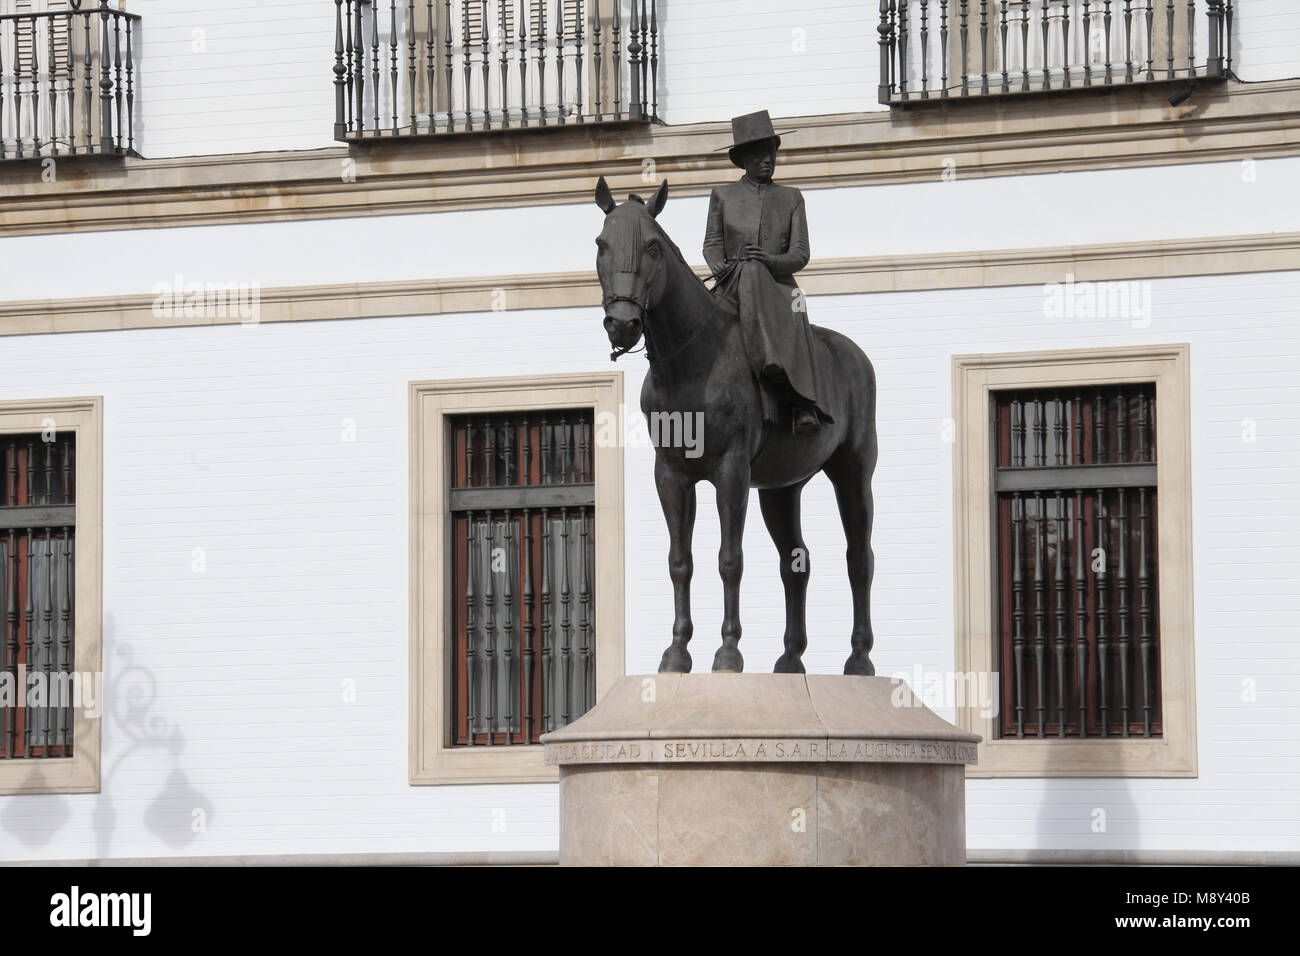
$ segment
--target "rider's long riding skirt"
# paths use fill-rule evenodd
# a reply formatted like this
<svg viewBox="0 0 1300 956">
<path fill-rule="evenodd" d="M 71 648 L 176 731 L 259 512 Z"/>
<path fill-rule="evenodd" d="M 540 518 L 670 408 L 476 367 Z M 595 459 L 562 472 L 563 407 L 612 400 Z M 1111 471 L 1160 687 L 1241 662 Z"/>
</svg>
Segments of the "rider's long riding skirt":
<svg viewBox="0 0 1300 956">
<path fill-rule="evenodd" d="M 721 276 L 713 292 L 725 305 L 738 312 L 747 358 L 756 376 L 787 392 L 790 402 L 797 404 L 818 405 L 812 334 L 803 297 L 796 285 L 777 282 L 763 263 L 752 261 L 739 261 Z M 830 420 L 830 416 L 819 407 L 824 419 Z"/>
</svg>

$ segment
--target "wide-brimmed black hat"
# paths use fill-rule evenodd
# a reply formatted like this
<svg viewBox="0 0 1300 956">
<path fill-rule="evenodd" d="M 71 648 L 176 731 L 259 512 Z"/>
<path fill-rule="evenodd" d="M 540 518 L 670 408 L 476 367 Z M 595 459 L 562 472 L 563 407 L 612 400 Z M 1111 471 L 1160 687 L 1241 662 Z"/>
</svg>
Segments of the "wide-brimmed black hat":
<svg viewBox="0 0 1300 956">
<path fill-rule="evenodd" d="M 774 130 L 768 110 L 762 110 L 736 117 L 731 120 L 733 143 L 727 147 L 720 147 L 728 150 L 728 155 L 734 166 L 743 166 L 737 161 L 736 154 L 740 148 L 754 142 L 773 141 L 776 146 L 780 146 L 781 136 Z M 780 132 L 785 133 L 795 132 L 788 129 Z"/>
</svg>

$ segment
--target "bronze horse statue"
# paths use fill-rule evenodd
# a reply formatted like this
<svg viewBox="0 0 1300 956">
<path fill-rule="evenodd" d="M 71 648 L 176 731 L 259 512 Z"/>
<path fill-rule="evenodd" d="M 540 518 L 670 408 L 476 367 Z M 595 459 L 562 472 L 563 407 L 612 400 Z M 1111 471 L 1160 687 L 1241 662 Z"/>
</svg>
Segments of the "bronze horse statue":
<svg viewBox="0 0 1300 956">
<path fill-rule="evenodd" d="M 668 183 L 663 182 L 648 201 L 634 195 L 617 204 L 602 176 L 594 197 L 606 216 L 597 242 L 597 271 L 603 294 L 604 325 L 616 358 L 644 340 L 649 367 L 640 396 L 645 415 L 679 416 L 703 423 L 702 446 L 687 448 L 656 440 L 655 481 L 670 535 L 669 566 L 675 606 L 672 640 L 661 661 L 659 672 L 690 672 L 692 546 L 697 483 L 706 479 L 715 487 L 721 534 L 719 569 L 725 590 L 722 644 L 713 661 L 713 671 L 741 672 L 739 597 L 743 566 L 742 537 L 751 486 L 758 488 L 762 515 L 778 551 L 786 602 L 784 652 L 774 664 L 776 673 L 802 673 L 806 634 L 807 549 L 801 532 L 800 503 L 802 488 L 820 470 L 833 484 L 847 540 L 847 562 L 854 608 L 850 652 L 843 673 L 873 676 L 870 592 L 874 561 L 870 543 L 873 509 L 871 482 L 878 454 L 875 420 L 876 382 L 873 367 L 861 349 L 843 334 L 812 326 L 825 407 L 834 419 L 811 433 L 792 434 L 788 418 L 775 424 L 764 421 L 760 386 L 745 355 L 738 316 L 723 308 L 655 220 L 667 201 Z"/>
</svg>

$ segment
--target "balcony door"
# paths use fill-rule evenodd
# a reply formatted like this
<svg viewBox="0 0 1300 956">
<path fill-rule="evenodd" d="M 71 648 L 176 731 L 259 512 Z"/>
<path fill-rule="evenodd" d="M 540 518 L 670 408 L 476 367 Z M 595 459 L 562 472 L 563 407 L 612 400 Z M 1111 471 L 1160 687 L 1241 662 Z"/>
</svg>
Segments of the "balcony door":
<svg viewBox="0 0 1300 956">
<path fill-rule="evenodd" d="M 615 0 L 356 0 L 345 5 L 345 69 L 351 93 L 347 102 L 347 129 L 367 134 L 400 132 L 444 132 L 510 128 L 608 120 L 630 109 L 625 90 L 631 82 L 627 62 L 631 23 Z"/>
<path fill-rule="evenodd" d="M 28 156 L 55 156 L 87 152 L 100 145 L 102 102 L 100 96 L 102 24 L 95 0 L 82 0 L 80 13 L 74 9 L 72 0 L 0 0 L 0 145 L 3 157 Z"/>
</svg>

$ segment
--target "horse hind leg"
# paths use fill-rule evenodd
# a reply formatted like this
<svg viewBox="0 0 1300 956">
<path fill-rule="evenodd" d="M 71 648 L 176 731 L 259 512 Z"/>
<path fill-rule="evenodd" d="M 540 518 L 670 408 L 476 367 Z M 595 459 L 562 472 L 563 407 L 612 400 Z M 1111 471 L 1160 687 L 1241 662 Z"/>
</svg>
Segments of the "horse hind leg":
<svg viewBox="0 0 1300 956">
<path fill-rule="evenodd" d="M 829 462 L 826 471 L 834 487 L 847 541 L 847 564 L 853 602 L 853 628 L 851 634 L 851 652 L 843 668 L 846 675 L 874 676 L 876 670 L 869 657 L 874 643 L 870 607 L 870 592 L 874 569 L 874 557 L 870 542 L 874 512 L 871 478 L 875 463 L 876 450 L 874 439 L 859 448 L 845 448 Z"/>
<path fill-rule="evenodd" d="M 774 665 L 774 673 L 804 673 L 805 669 L 801 659 L 807 645 L 806 620 L 806 595 L 810 571 L 808 554 L 801 530 L 801 494 L 805 482 L 784 488 L 759 490 L 759 498 L 762 515 L 777 551 L 786 604 L 786 624 L 783 638 L 784 652 Z"/>
</svg>

